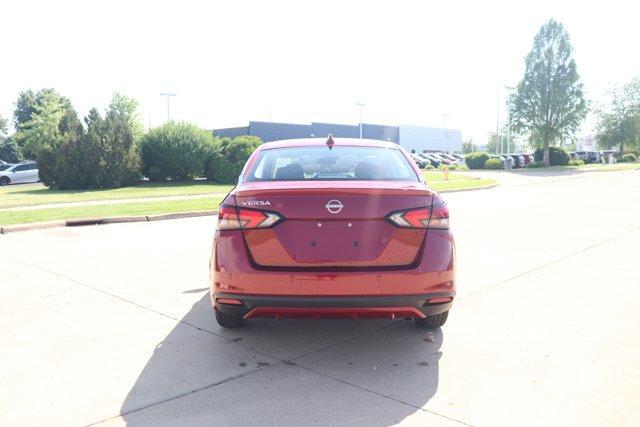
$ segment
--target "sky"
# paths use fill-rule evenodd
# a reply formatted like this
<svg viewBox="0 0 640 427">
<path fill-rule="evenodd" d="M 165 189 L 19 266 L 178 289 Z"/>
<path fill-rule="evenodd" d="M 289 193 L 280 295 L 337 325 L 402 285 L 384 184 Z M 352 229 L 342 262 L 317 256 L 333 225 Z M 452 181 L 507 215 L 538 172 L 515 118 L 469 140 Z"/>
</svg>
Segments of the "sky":
<svg viewBox="0 0 640 427">
<path fill-rule="evenodd" d="M 114 90 L 138 99 L 141 119 L 146 126 L 158 126 L 167 119 L 167 104 L 160 92 L 176 93 L 171 100 L 171 119 L 190 121 L 208 129 L 247 125 L 249 120 L 306 123 L 313 121 L 357 124 L 360 118 L 356 102 L 364 103 L 364 122 L 392 125 L 408 124 L 462 129 L 463 139 L 485 144 L 488 132 L 496 129 L 496 115 L 505 120 L 504 85 L 514 86 L 522 78 L 525 58 L 541 25 L 553 17 L 563 23 L 570 34 L 579 73 L 593 107 L 606 102 L 607 91 L 640 75 L 640 27 L 637 23 L 640 7 L 637 2 L 535 1 L 464 1 L 446 2 L 410 1 L 133 1 L 36 1 L 22 0 L 3 3 L 0 26 L 3 60 L 0 69 L 0 115 L 10 117 L 19 91 L 51 87 L 68 97 L 82 116 L 92 107 L 105 108 Z M 580 133 L 593 133 L 594 118 L 591 114 Z"/>
</svg>

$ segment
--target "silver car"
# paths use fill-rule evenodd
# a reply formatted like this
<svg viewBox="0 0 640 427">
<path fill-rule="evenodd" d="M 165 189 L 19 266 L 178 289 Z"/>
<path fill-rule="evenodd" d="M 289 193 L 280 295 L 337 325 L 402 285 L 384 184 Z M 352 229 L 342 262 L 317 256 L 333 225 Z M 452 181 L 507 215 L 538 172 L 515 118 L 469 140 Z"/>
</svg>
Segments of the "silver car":
<svg viewBox="0 0 640 427">
<path fill-rule="evenodd" d="M 4 185 L 20 183 L 25 183 L 38 182 L 39 180 L 38 168 L 36 163 L 32 161 L 27 161 L 11 166 L 3 171 L 0 172 L 0 185 Z"/>
</svg>

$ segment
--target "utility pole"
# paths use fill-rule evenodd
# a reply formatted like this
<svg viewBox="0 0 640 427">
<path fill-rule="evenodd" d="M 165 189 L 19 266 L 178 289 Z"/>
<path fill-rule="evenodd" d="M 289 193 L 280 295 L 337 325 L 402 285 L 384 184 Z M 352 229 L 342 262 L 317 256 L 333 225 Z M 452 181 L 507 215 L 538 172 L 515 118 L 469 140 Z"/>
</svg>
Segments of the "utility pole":
<svg viewBox="0 0 640 427">
<path fill-rule="evenodd" d="M 166 97 L 167 105 L 167 122 L 170 121 L 170 98 L 177 96 L 175 95 L 177 94 L 173 93 L 164 92 L 159 94 L 162 96 L 164 96 Z"/>
<path fill-rule="evenodd" d="M 497 93 L 496 102 L 497 111 L 496 109 L 496 154 L 499 154 L 499 151 L 498 144 L 500 144 L 500 149 L 502 149 L 500 141 L 499 128 L 499 120 L 500 100 L 500 94 L 498 89 Z"/>
<path fill-rule="evenodd" d="M 447 145 L 447 120 L 450 114 L 444 113 L 442 115 L 444 122 L 444 136 L 443 143 L 444 141 L 443 150 L 445 152 L 449 152 Z"/>
<path fill-rule="evenodd" d="M 507 154 L 509 153 L 510 149 L 511 126 L 511 96 L 512 92 L 515 88 L 507 85 L 504 89 L 507 89 L 507 93 L 508 99 L 507 97 L 508 111 L 508 119 L 507 140 Z"/>
<path fill-rule="evenodd" d="M 357 101 L 355 105 L 359 106 L 360 111 L 359 130 L 359 136 L 361 140 L 363 137 L 363 109 L 366 105 L 366 104 L 358 102 Z"/>
</svg>

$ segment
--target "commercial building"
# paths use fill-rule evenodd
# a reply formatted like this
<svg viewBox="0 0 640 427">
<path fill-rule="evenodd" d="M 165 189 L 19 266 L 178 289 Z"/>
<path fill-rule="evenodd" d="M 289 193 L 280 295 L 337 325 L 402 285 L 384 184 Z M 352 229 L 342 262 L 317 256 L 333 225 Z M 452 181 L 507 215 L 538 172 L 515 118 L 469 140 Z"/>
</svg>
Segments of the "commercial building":
<svg viewBox="0 0 640 427">
<path fill-rule="evenodd" d="M 391 141 L 399 144 L 411 153 L 442 152 L 456 153 L 462 151 L 462 138 L 460 130 L 407 125 L 391 126 L 363 123 L 362 128 L 362 138 L 369 139 Z M 297 124 L 251 121 L 248 126 L 231 128 L 217 129 L 213 131 L 214 135 L 222 137 L 233 137 L 241 135 L 247 135 L 258 136 L 265 142 L 297 138 L 324 137 L 330 134 L 338 138 L 360 138 L 360 126 L 328 123 L 313 122 L 309 124 Z"/>
</svg>

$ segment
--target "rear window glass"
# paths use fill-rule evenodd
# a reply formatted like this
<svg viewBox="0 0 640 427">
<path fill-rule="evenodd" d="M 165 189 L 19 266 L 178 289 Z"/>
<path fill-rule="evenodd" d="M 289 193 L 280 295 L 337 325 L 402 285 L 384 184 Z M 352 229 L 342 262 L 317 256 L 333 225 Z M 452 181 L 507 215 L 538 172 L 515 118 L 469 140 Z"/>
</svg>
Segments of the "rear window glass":
<svg viewBox="0 0 640 427">
<path fill-rule="evenodd" d="M 335 146 L 330 151 L 325 145 L 317 147 L 276 148 L 262 151 L 248 175 L 247 181 L 256 181 L 357 180 L 366 181 L 383 180 L 418 181 L 418 177 L 400 150 L 375 147 Z"/>
</svg>

